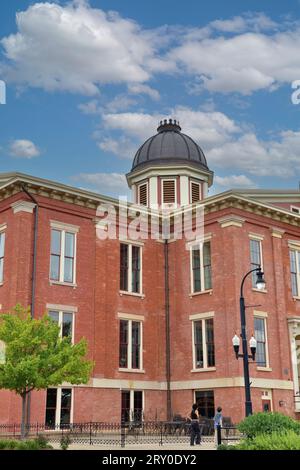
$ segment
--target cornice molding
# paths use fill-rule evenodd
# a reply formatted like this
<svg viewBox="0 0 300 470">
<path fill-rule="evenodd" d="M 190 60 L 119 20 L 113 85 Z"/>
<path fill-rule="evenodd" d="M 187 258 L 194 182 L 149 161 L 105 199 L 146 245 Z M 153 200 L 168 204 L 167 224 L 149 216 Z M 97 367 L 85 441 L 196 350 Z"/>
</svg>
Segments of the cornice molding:
<svg viewBox="0 0 300 470">
<path fill-rule="evenodd" d="M 231 227 L 232 226 L 241 228 L 243 225 L 245 221 L 245 219 L 237 215 L 233 214 L 227 216 L 220 218 L 222 219 L 218 219 L 218 222 L 221 226 L 221 228 Z"/>
<path fill-rule="evenodd" d="M 21 212 L 33 213 L 34 207 L 35 209 L 36 204 L 33 203 L 28 201 L 20 200 L 11 204 L 12 209 L 14 214 Z"/>
</svg>

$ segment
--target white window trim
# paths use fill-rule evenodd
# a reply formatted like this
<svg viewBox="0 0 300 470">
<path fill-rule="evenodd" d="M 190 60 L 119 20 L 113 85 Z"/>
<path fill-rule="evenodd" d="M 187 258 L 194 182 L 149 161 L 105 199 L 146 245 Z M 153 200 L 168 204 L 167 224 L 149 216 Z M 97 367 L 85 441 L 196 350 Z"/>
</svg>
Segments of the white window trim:
<svg viewBox="0 0 300 470">
<path fill-rule="evenodd" d="M 144 420 L 144 416 L 145 402 L 144 391 L 142 390 L 136 390 L 122 389 L 122 391 L 126 392 L 124 391 L 130 392 L 130 407 L 129 414 L 130 422 L 132 422 L 133 421 L 132 416 L 133 418 L 134 408 L 134 393 L 137 392 L 141 392 L 142 394 L 142 415 L 141 419 L 142 421 Z"/>
<path fill-rule="evenodd" d="M 143 365 L 143 321 L 139 319 L 131 318 L 126 317 L 126 315 L 122 316 L 119 316 L 120 322 L 121 320 L 129 322 L 128 323 L 128 334 L 127 357 L 127 367 L 119 367 L 119 371 L 128 372 L 128 371 L 135 372 L 144 372 Z M 140 325 L 140 346 L 139 350 L 140 362 L 140 368 L 136 369 L 137 368 L 132 368 L 132 322 L 138 322 Z"/>
<path fill-rule="evenodd" d="M 272 390 L 268 389 L 264 389 L 262 390 L 261 391 L 261 397 L 262 401 L 269 401 L 270 403 L 270 411 L 273 412 L 273 401 Z M 264 393 L 267 393 L 267 395 L 264 395 Z"/>
<path fill-rule="evenodd" d="M 258 311 L 254 312 L 254 318 L 258 318 L 263 320 L 264 322 L 265 342 L 266 365 L 267 366 L 258 366 L 257 364 L 257 370 L 269 371 L 273 370 L 270 368 L 269 355 L 269 350 L 268 337 L 267 320 L 268 316 L 266 312 L 256 312 Z"/>
<path fill-rule="evenodd" d="M 149 205 L 149 186 L 148 181 L 146 181 L 139 183 L 137 186 L 137 201 L 139 205 L 143 205 L 144 207 L 148 207 Z M 140 187 L 144 185 L 146 185 L 146 205 L 140 203 Z"/>
<path fill-rule="evenodd" d="M 140 243 L 130 242 L 125 240 L 121 240 L 119 244 L 124 244 L 128 245 L 128 266 L 127 270 L 128 280 L 128 290 L 121 290 L 120 288 L 120 294 L 130 295 L 140 297 L 144 297 L 143 290 L 143 245 L 145 244 Z M 132 246 L 138 247 L 140 250 L 140 277 L 139 288 L 140 286 L 139 292 L 133 292 L 132 287 Z"/>
<path fill-rule="evenodd" d="M 177 205 L 177 179 L 175 178 L 161 178 L 161 203 L 162 207 L 169 207 L 175 205 Z M 163 183 L 165 181 L 174 181 L 174 189 L 175 199 L 173 203 L 164 202 Z"/>
<path fill-rule="evenodd" d="M 76 286 L 76 274 L 77 252 L 77 231 L 71 230 L 68 228 L 59 228 L 51 223 L 50 247 L 50 258 L 49 275 L 49 279 L 51 284 L 57 284 L 69 286 Z M 74 236 L 74 249 L 73 278 L 73 282 L 68 282 L 64 281 L 64 275 L 65 241 L 65 237 L 66 233 L 72 233 Z M 61 235 L 60 263 L 59 272 L 59 280 L 51 279 L 51 250 L 52 230 L 60 231 Z"/>
<path fill-rule="evenodd" d="M 259 243 L 260 261 L 260 265 L 262 272 L 264 271 L 263 254 L 263 248 L 262 246 L 263 236 L 253 234 L 249 234 L 249 241 L 252 240 L 256 241 Z M 262 290 L 260 289 L 254 288 L 252 284 L 252 290 L 264 293 L 268 292 L 264 289 Z M 249 245 L 250 255 L 250 266 L 252 265 L 251 254 L 250 246 Z M 252 282 L 252 277 L 251 279 L 251 284 Z"/>
<path fill-rule="evenodd" d="M 4 235 L 4 244 L 3 261 L 3 273 L 2 280 L 0 277 L 0 285 L 1 287 L 4 283 L 4 269 L 5 253 L 6 235 L 6 230 L 7 226 L 6 224 L 2 224 L 1 226 L 0 224 L 0 237 L 3 233 Z"/>
<path fill-rule="evenodd" d="M 66 386 L 62 386 L 64 387 L 48 387 L 48 389 L 56 389 L 57 391 L 56 404 L 55 425 L 58 429 L 60 427 L 61 409 L 61 403 L 62 389 L 71 389 L 71 401 L 70 420 L 70 424 L 74 423 L 73 422 L 74 404 L 74 390 L 72 387 Z"/>
<path fill-rule="evenodd" d="M 211 371 L 216 370 L 216 366 L 209 367 L 207 363 L 208 361 L 207 351 L 206 336 L 206 328 L 205 321 L 214 318 L 213 312 L 208 312 L 207 316 L 203 317 L 202 314 L 198 314 L 190 316 L 190 318 L 192 321 L 192 345 L 193 367 L 192 372 L 205 371 Z M 196 361 L 195 340 L 195 322 L 200 322 L 201 320 L 202 326 L 202 333 L 203 355 L 203 367 L 197 367 Z"/>
<path fill-rule="evenodd" d="M 203 251 L 204 243 L 205 243 L 209 242 L 211 245 L 210 239 L 212 238 L 205 238 L 203 241 L 190 244 L 190 269 L 191 289 L 190 296 L 196 295 L 198 294 L 212 292 L 212 288 L 208 289 L 205 289 L 204 269 L 203 256 Z M 200 274 L 201 290 L 199 291 L 195 291 L 194 288 L 194 283 L 193 262 L 193 258 L 192 254 L 195 247 L 200 250 Z"/>
<path fill-rule="evenodd" d="M 290 205 L 290 211 L 294 213 L 295 215 L 295 213 L 300 214 L 300 207 L 294 206 L 295 205 Z M 295 209 L 297 210 L 297 212 L 292 210 Z"/>
<path fill-rule="evenodd" d="M 190 204 L 192 204 L 192 184 L 197 184 L 199 187 L 199 201 L 196 202 L 200 202 L 203 199 L 202 194 L 202 184 L 197 181 L 190 179 L 189 185 L 190 197 Z"/>
<path fill-rule="evenodd" d="M 299 246 L 293 245 L 289 245 L 290 251 L 294 251 L 295 252 L 296 262 L 296 269 L 297 287 L 297 295 L 293 295 L 293 298 L 296 299 L 300 297 L 300 273 L 299 266 L 300 248 L 300 244 Z M 292 287 L 292 283 L 290 279 L 291 285 L 291 289 Z M 291 276 L 291 271 L 290 273 L 290 278 Z"/>
<path fill-rule="evenodd" d="M 71 314 L 72 316 L 72 328 L 71 343 L 74 344 L 75 326 L 75 314 L 74 316 L 75 311 L 73 310 L 65 310 L 67 309 L 60 310 L 53 308 L 51 308 L 47 307 L 49 313 L 50 311 L 58 313 L 59 317 L 58 321 L 58 325 L 60 329 L 60 336 L 62 339 L 62 331 L 63 319 L 63 315 L 64 313 Z M 66 388 L 68 387 L 63 387 Z"/>
</svg>

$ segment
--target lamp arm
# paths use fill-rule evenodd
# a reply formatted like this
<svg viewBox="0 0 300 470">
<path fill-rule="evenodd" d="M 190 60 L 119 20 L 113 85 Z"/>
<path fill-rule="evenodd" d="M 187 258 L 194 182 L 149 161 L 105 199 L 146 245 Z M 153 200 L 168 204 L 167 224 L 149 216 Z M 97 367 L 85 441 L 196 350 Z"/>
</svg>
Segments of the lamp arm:
<svg viewBox="0 0 300 470">
<path fill-rule="evenodd" d="M 253 269 L 247 272 L 244 276 L 242 280 L 240 291 L 240 297 L 243 297 L 243 291 L 244 283 L 249 274 L 251 274 L 253 272 L 261 270 L 261 269 L 260 265 L 259 267 Z"/>
</svg>

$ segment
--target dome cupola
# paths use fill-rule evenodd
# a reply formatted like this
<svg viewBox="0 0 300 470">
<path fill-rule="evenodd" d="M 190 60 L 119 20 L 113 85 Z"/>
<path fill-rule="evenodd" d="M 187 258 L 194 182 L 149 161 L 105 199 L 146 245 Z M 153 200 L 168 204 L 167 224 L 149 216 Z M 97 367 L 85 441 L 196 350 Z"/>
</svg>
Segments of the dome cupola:
<svg viewBox="0 0 300 470">
<path fill-rule="evenodd" d="M 136 152 L 131 171 L 127 175 L 128 184 L 133 190 L 133 198 L 136 203 L 156 207 L 164 204 L 181 206 L 199 201 L 207 195 L 207 187 L 212 184 L 213 173 L 209 170 L 205 156 L 199 145 L 189 136 L 181 132 L 181 128 L 177 120 L 165 119 L 159 123 L 156 134 L 145 141 Z"/>
</svg>

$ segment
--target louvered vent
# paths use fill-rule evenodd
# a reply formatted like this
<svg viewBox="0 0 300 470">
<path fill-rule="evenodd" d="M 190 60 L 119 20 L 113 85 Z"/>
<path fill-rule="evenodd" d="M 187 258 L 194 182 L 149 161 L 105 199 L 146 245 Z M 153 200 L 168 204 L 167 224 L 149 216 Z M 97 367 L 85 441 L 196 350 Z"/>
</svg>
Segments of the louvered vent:
<svg viewBox="0 0 300 470">
<path fill-rule="evenodd" d="M 164 180 L 163 183 L 163 203 L 175 203 L 175 181 L 173 180 Z"/>
<path fill-rule="evenodd" d="M 198 183 L 192 182 L 191 185 L 191 201 L 192 203 L 200 201 L 200 185 Z"/>
<path fill-rule="evenodd" d="M 146 183 L 139 185 L 139 204 L 147 206 L 147 185 Z"/>
</svg>

